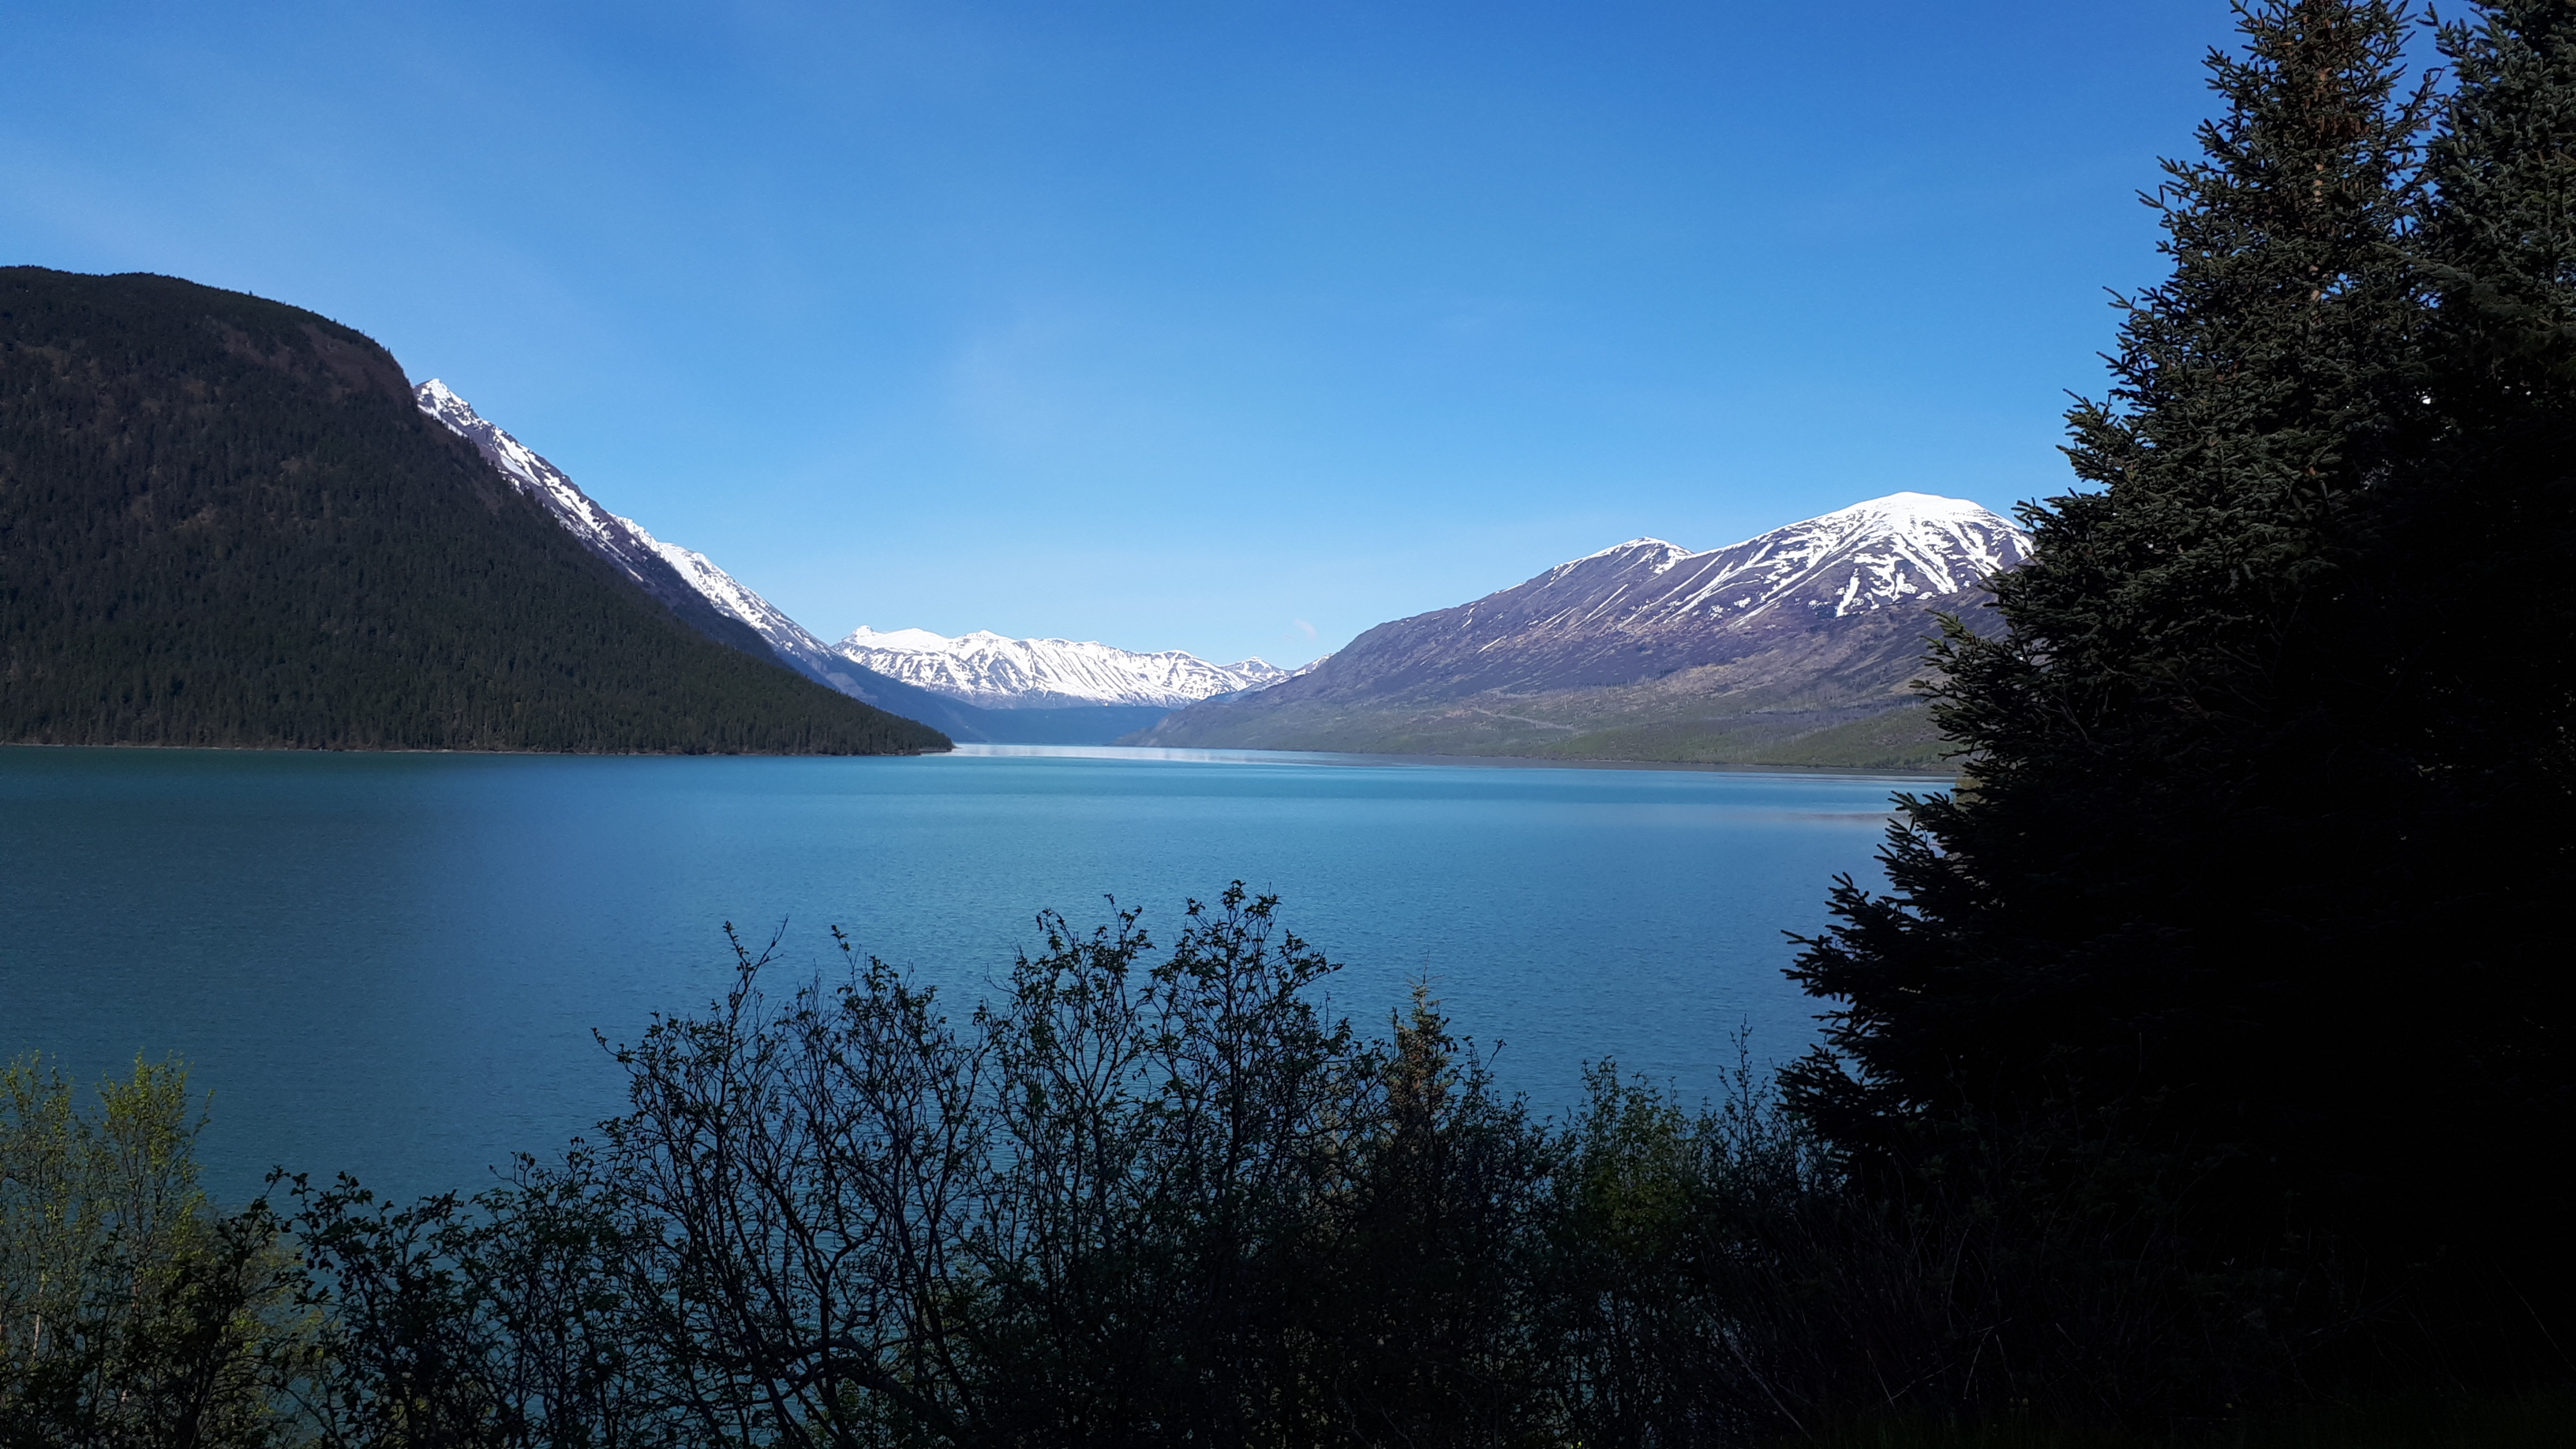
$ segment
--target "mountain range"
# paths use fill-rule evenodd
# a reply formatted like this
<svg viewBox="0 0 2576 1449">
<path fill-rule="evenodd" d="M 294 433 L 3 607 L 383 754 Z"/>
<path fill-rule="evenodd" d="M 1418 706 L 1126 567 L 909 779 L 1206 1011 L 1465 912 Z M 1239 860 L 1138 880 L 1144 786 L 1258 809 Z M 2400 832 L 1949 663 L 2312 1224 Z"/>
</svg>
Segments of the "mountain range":
<svg viewBox="0 0 2576 1449">
<path fill-rule="evenodd" d="M 918 628 L 879 632 L 863 625 L 835 646 L 841 656 L 884 674 L 988 708 L 1011 709 L 1106 704 L 1175 709 L 1216 695 L 1260 687 L 1287 678 L 1289 673 L 1256 657 L 1220 666 L 1179 650 L 1140 654 L 1096 643 L 1056 639 L 1009 639 L 985 630 L 950 639 Z"/>
<path fill-rule="evenodd" d="M 1880 497 L 1705 553 L 1642 537 L 1573 561 L 1473 602 L 1379 625 L 1292 679 L 1182 709 L 1127 739 L 1133 744 L 1909 768 L 1937 766 L 1943 745 L 1909 684 L 1921 673 L 1924 640 L 1943 611 L 1991 631 L 1984 580 L 2025 560 L 2030 540 L 2008 521 L 1972 502 L 1909 492 Z"/>
<path fill-rule="evenodd" d="M 693 623 L 711 618 L 759 640 L 746 646 L 848 696 L 934 726 L 959 741 L 1100 744 L 1154 724 L 1180 705 L 1286 678 L 1288 673 L 1256 658 L 1218 666 L 1181 651 L 1142 653 L 1063 639 L 1010 639 L 982 630 L 954 639 L 917 628 L 880 632 L 863 626 L 837 644 L 827 644 L 701 553 L 659 540 L 639 524 L 599 505 L 558 468 L 476 410 L 435 377 L 414 390 L 418 409 L 472 445 L 523 493 L 539 502 L 574 539 Z"/>
<path fill-rule="evenodd" d="M 1291 673 L 1256 658 L 1221 666 L 1180 651 L 1141 653 L 1090 642 L 865 627 L 829 645 L 699 553 L 664 542 L 597 504 L 551 465 L 433 379 L 418 389 L 419 407 L 476 446 L 578 539 L 686 618 L 708 613 L 759 638 L 780 661 L 835 689 L 970 741 L 1092 743 L 1904 768 L 1937 767 L 1943 746 L 1912 688 L 1936 612 L 1990 628 L 1985 579 L 2024 561 L 2030 543 L 2010 522 L 1972 502 L 1907 491 L 1871 500 L 1700 553 L 1657 538 L 1631 539 L 1465 605 L 1378 625 L 1341 650 Z"/>
<path fill-rule="evenodd" d="M 1705 553 L 1642 537 L 1573 561 L 1473 602 L 1382 624 L 1298 671 L 1063 639 L 862 628 L 828 644 L 713 562 L 614 513 L 436 378 L 414 387 L 370 339 L 304 310 L 168 278 L 0 271 L 0 741 L 571 750 L 916 751 L 958 740 L 1215 746 L 1886 767 L 1936 765 L 1942 746 L 1911 689 L 1935 611 L 1991 630 L 1985 581 L 2027 557 L 2028 539 L 1975 503 L 1896 493 Z"/>
</svg>

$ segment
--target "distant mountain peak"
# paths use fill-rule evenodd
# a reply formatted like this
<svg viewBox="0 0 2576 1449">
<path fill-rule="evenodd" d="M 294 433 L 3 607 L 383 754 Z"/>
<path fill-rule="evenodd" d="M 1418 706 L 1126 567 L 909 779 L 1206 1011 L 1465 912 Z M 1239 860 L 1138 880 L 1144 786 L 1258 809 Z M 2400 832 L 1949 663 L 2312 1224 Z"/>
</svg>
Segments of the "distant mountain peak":
<svg viewBox="0 0 2576 1449">
<path fill-rule="evenodd" d="M 1257 658 L 1219 666 L 1182 651 L 1134 652 L 1099 643 L 1058 638 L 1012 639 L 984 629 L 953 638 L 922 629 L 877 630 L 862 625 L 836 646 L 844 659 L 942 695 L 987 708 L 1011 709 L 1081 705 L 1183 706 L 1198 700 L 1260 686 L 1287 677 L 1285 672 Z"/>
<path fill-rule="evenodd" d="M 1786 606 L 1838 616 L 1979 589 L 1988 576 L 2019 565 L 2029 555 L 2030 539 L 2009 521 L 1975 502 L 1912 491 L 1867 500 L 1681 561 L 1689 575 L 1702 581 L 1682 606 L 1715 615 L 1736 612 L 1747 618 Z"/>
<path fill-rule="evenodd" d="M 1821 516 L 1825 519 L 1849 518 L 1918 521 L 1952 521 L 1981 523 L 2000 520 L 2000 516 L 1974 501 L 1911 491 L 1899 492 L 1855 503 Z"/>
<path fill-rule="evenodd" d="M 888 631 L 879 631 L 863 624 L 841 641 L 841 645 L 909 652 L 944 652 L 954 640 L 923 629 L 911 628 Z"/>
<path fill-rule="evenodd" d="M 1633 553 L 1647 553 L 1660 552 L 1686 555 L 1689 551 L 1681 546 L 1659 538 L 1640 536 L 1598 551 L 1574 562 L 1578 563 L 1586 560 Z"/>
<path fill-rule="evenodd" d="M 1603 566 L 1623 568 L 1642 562 L 1654 573 L 1659 574 L 1690 554 L 1689 550 L 1665 540 L 1640 536 L 1556 566 L 1545 577 L 1558 578 L 1573 572 Z"/>
</svg>

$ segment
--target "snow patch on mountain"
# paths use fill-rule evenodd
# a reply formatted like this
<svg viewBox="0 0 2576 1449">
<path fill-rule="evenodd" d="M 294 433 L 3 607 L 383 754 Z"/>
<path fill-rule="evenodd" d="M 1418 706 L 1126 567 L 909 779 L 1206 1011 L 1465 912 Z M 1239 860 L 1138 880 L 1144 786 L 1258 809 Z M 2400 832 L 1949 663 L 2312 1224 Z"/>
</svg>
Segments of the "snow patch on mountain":
<svg viewBox="0 0 2576 1449">
<path fill-rule="evenodd" d="M 1495 598 L 1526 592 L 1576 594 L 1585 621 L 1614 614 L 1625 628 L 1651 627 L 1690 618 L 1750 620 L 1783 609 L 1837 617 L 1974 590 L 1992 575 L 2018 566 L 2030 555 L 2031 539 L 2003 517 L 1971 501 L 1903 491 L 1856 504 L 1725 547 L 1696 553 L 1657 539 L 1637 539 L 1558 567 Z M 1618 585 L 1595 575 L 1621 574 Z"/>
<path fill-rule="evenodd" d="M 856 644 L 867 648 L 911 652 L 944 652 L 956 641 L 927 630 L 912 628 L 890 631 L 877 631 L 863 625 L 841 642 L 845 647 Z"/>
<path fill-rule="evenodd" d="M 842 666 L 842 656 L 754 591 L 745 586 L 701 553 L 659 540 L 652 540 L 652 547 L 684 580 L 720 611 L 749 625 L 778 653 L 822 681 L 853 695 L 860 694 L 856 679 Z"/>
<path fill-rule="evenodd" d="M 1053 638 L 1012 639 L 984 630 L 952 638 L 921 629 L 881 631 L 862 626 L 835 646 L 845 659 L 934 692 L 992 709 L 1116 704 L 1176 708 L 1202 699 L 1261 686 L 1288 677 L 1288 672 L 1255 658 L 1218 666 L 1181 650 L 1140 654 L 1095 642 Z"/>
<path fill-rule="evenodd" d="M 805 672 L 850 694 L 858 691 L 843 659 L 829 646 L 699 552 L 659 539 L 634 521 L 611 512 L 584 493 L 567 475 L 501 428 L 478 415 L 469 403 L 436 378 L 415 389 L 420 410 L 468 441 L 523 492 L 541 501 L 562 525 L 595 553 L 622 569 L 648 592 L 663 598 L 674 580 L 720 613 L 750 626 L 774 651 Z"/>
<path fill-rule="evenodd" d="M 1099 704 L 1171 707 L 1284 679 L 1287 673 L 1257 658 L 1219 667 L 1180 651 L 1144 654 L 1059 639 L 1012 640 L 981 630 L 954 640 L 919 628 L 882 632 L 862 628 L 836 646 L 824 642 L 701 553 L 657 538 L 633 520 L 614 514 L 584 493 L 566 474 L 475 410 L 439 379 L 432 379 L 415 389 L 421 411 L 470 442 L 517 488 L 542 502 L 570 533 L 668 604 L 675 586 L 756 632 L 778 655 L 811 676 L 853 695 L 865 695 L 850 663 L 984 707 L 1023 708 Z"/>
<path fill-rule="evenodd" d="M 597 553 L 622 567 L 640 583 L 647 581 L 639 571 L 641 561 L 655 553 L 642 531 L 589 498 L 566 474 L 498 426 L 479 416 L 469 403 L 435 377 L 416 388 L 415 399 L 421 411 L 473 444 L 483 456 L 521 490 L 544 504 L 560 523 Z"/>
<path fill-rule="evenodd" d="M 1902 492 L 1848 506 L 1711 553 L 1742 555 L 1710 578 L 1699 597 L 1721 594 L 1735 581 L 1764 583 L 1758 604 L 1750 595 L 1745 606 L 1756 612 L 1802 592 L 1815 603 L 1818 587 L 1830 589 L 1835 616 L 1977 588 L 1993 574 L 2018 566 L 2030 553 L 2031 539 L 2008 520 L 1971 501 L 1913 492 Z"/>
</svg>

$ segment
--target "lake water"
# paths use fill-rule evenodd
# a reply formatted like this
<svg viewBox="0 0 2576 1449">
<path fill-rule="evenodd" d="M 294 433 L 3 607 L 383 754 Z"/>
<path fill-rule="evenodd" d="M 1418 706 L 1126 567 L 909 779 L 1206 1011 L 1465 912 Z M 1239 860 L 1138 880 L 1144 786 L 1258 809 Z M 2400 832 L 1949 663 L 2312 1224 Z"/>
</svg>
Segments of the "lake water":
<svg viewBox="0 0 2576 1449">
<path fill-rule="evenodd" d="M 759 942 L 778 929 L 791 972 L 826 961 L 835 922 L 870 952 L 917 969 L 964 1005 L 1037 939 L 1032 913 L 1051 906 L 1082 925 L 1107 918 L 1104 894 L 1138 906 L 1168 942 L 1186 897 L 1214 898 L 1231 878 L 1282 896 L 1281 920 L 1346 966 L 1330 983 L 1334 1008 L 1380 1026 L 1415 977 L 1428 975 L 1459 1029 L 1500 1050 L 1496 1074 L 1545 1109 L 1571 1101 L 1582 1063 L 1606 1057 L 1695 1094 L 1715 1091 L 1741 1024 L 1764 1060 L 1794 1054 L 1812 1037 L 1812 1004 L 1782 979 L 1786 930 L 1815 930 L 1831 875 L 1872 876 L 1889 793 L 1923 781 L 1754 773 L 1514 767 L 1322 756 L 995 747 L 910 759 L 638 758 L 36 749 L 0 747 L 0 1055 L 43 1050 L 88 1078 L 142 1056 L 180 1055 L 215 1102 L 202 1149 L 218 1192 L 246 1196 L 271 1163 L 322 1175 L 344 1169 L 397 1194 L 482 1185 L 513 1150 L 546 1153 L 620 1105 L 620 1078 L 590 1033 L 629 1040 L 652 1012 L 698 1009 L 729 979 L 724 921 Z"/>
</svg>

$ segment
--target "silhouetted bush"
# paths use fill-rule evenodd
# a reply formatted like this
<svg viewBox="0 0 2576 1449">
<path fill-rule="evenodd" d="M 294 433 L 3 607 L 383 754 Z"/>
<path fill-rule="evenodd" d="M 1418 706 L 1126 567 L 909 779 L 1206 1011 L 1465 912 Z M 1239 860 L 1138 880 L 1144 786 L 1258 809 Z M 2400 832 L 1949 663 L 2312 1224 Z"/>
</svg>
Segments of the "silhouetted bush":
<svg viewBox="0 0 2576 1449">
<path fill-rule="evenodd" d="M 736 948 L 734 981 L 705 1012 L 661 1018 L 623 1049 L 630 1107 L 597 1135 L 478 1194 L 388 1204 L 353 1182 L 274 1177 L 271 1202 L 226 1218 L 195 1193 L 184 1088 L 174 1069 L 143 1068 L 84 1117 L 63 1082 L 18 1067 L 0 1153 L 0 1443 L 382 1446 L 1733 1445 L 1858 1433 L 1863 1425 L 2236 1425 L 2249 1405 L 2295 1401 L 2317 1322 L 2372 1306 L 2284 1304 L 2316 1277 L 2261 1259 L 2210 1272 L 2182 1232 L 2224 1163 L 2140 1154 L 2117 1113 L 2060 1107 L 2004 1131 L 1968 1112 L 1927 1126 L 1896 1171 L 1847 1161 L 1781 1105 L 1746 1055 L 1717 1103 L 1697 1105 L 1599 1064 L 1575 1113 L 1544 1122 L 1504 1095 L 1423 992 L 1376 1037 L 1318 1009 L 1331 964 L 1237 885 L 1158 947 L 1132 910 L 1086 933 L 1051 915 L 992 1000 L 961 1010 L 885 962 L 856 958 L 782 986 L 771 954 Z"/>
</svg>

